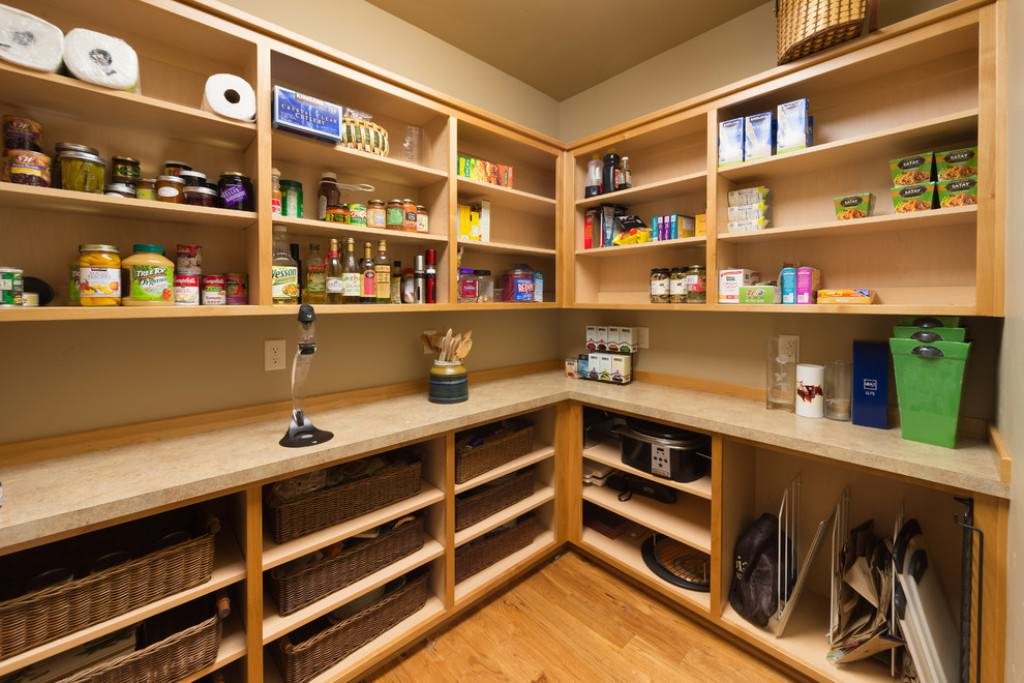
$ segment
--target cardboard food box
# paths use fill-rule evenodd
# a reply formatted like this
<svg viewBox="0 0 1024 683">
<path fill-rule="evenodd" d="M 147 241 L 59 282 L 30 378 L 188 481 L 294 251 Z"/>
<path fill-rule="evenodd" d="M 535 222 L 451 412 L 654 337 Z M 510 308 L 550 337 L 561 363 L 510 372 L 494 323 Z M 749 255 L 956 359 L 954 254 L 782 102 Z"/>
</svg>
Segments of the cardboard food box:
<svg viewBox="0 0 1024 683">
<path fill-rule="evenodd" d="M 804 149 L 811 145 L 811 133 L 809 117 L 809 101 L 806 97 L 778 105 L 777 114 L 776 153 L 781 154 Z"/>
<path fill-rule="evenodd" d="M 819 289 L 817 296 L 817 304 L 872 304 L 875 300 L 875 291 L 868 289 Z"/>
<path fill-rule="evenodd" d="M 769 158 L 774 154 L 774 114 L 770 111 L 752 115 L 745 117 L 744 134 L 744 161 Z"/>
<path fill-rule="evenodd" d="M 834 198 L 835 215 L 838 220 L 851 220 L 868 217 L 873 213 L 875 199 L 873 193 L 863 193 L 859 194 L 846 195 Z"/>
<path fill-rule="evenodd" d="M 619 354 L 610 356 L 610 381 L 620 384 L 631 383 L 632 361 L 632 356 L 623 354 Z"/>
<path fill-rule="evenodd" d="M 962 179 L 976 176 L 978 171 L 977 154 L 977 147 L 970 147 L 936 153 L 936 180 L 940 182 L 949 180 Z"/>
<path fill-rule="evenodd" d="M 739 291 L 741 286 L 755 284 L 759 276 L 758 272 L 747 269 L 724 269 L 719 272 L 720 281 L 719 288 L 719 303 L 739 303 Z"/>
<path fill-rule="evenodd" d="M 767 218 L 762 217 L 743 220 L 731 221 L 727 222 L 727 231 L 731 233 L 742 233 L 759 231 L 767 228 L 768 224 Z"/>
<path fill-rule="evenodd" d="M 892 199 L 894 207 L 896 213 L 907 213 L 931 210 L 935 205 L 937 198 L 936 183 L 932 182 L 892 188 Z"/>
<path fill-rule="evenodd" d="M 738 300 L 740 304 L 777 304 L 781 303 L 781 289 L 778 285 L 764 284 L 759 284 L 755 285 L 741 285 L 739 288 Z"/>
<path fill-rule="evenodd" d="M 939 207 L 944 208 L 971 206 L 977 204 L 977 181 L 976 177 L 942 181 L 937 184 L 939 200 Z"/>
<path fill-rule="evenodd" d="M 756 186 L 752 187 L 729 191 L 727 196 L 728 202 L 728 206 L 732 207 L 737 206 L 744 206 L 761 202 L 767 203 L 769 198 L 769 189 L 764 186 Z"/>
<path fill-rule="evenodd" d="M 740 117 L 719 123 L 719 167 L 740 163 L 744 160 L 744 118 Z"/>
<path fill-rule="evenodd" d="M 889 160 L 890 173 L 893 186 L 899 187 L 926 183 L 935 180 L 935 152 L 925 152 Z"/>
<path fill-rule="evenodd" d="M 694 236 L 706 236 L 706 213 L 702 213 L 695 216 L 695 229 Z"/>
</svg>

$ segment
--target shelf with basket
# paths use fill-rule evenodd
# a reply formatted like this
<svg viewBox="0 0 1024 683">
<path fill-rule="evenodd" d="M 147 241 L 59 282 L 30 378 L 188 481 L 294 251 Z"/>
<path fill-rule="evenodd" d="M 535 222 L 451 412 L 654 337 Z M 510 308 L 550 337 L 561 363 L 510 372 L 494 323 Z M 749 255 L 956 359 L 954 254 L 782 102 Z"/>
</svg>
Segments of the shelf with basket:
<svg viewBox="0 0 1024 683">
<path fill-rule="evenodd" d="M 455 601 L 457 605 L 473 599 L 479 594 L 486 592 L 493 586 L 507 581 L 512 573 L 517 573 L 548 554 L 559 545 L 552 530 L 541 530 L 526 546 L 506 556 L 482 570 L 455 584 Z"/>
<path fill-rule="evenodd" d="M 554 500 L 555 492 L 553 486 L 536 483 L 534 493 L 517 502 L 492 514 L 481 521 L 455 533 L 454 542 L 457 548 L 505 524 Z"/>
<path fill-rule="evenodd" d="M 457 494 L 462 493 L 511 473 L 552 458 L 555 452 L 553 446 L 540 446 L 523 455 L 519 456 L 462 483 L 456 483 L 453 491 Z"/>
<path fill-rule="evenodd" d="M 224 624 L 221 640 L 216 659 L 213 664 L 182 679 L 179 683 L 192 683 L 200 680 L 212 673 L 221 670 L 246 656 L 247 648 L 246 635 L 241 617 L 233 613 Z"/>
</svg>

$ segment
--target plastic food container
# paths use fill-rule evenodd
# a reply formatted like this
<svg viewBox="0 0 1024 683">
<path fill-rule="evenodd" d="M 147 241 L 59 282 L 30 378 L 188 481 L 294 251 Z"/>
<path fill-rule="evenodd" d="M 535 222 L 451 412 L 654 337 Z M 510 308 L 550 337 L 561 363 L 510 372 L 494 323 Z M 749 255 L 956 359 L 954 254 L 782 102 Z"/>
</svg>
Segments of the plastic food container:
<svg viewBox="0 0 1024 683">
<path fill-rule="evenodd" d="M 50 187 L 50 157 L 44 154 L 30 150 L 16 149 L 8 150 L 3 162 L 2 181 L 20 184 L 45 187 Z M 100 180 L 99 191 L 102 191 L 102 174 Z"/>
<path fill-rule="evenodd" d="M 9 150 L 14 149 L 40 150 L 42 141 L 42 125 L 34 120 L 25 117 L 10 115 L 4 115 L 3 122 L 4 148 Z"/>
<path fill-rule="evenodd" d="M 122 300 L 121 279 L 122 263 L 117 246 L 103 244 L 83 244 L 79 246 L 78 277 L 78 294 L 80 306 L 119 306 Z"/>
<path fill-rule="evenodd" d="M 458 282 L 458 303 L 477 303 L 479 296 L 479 280 L 474 269 L 470 268 L 460 268 Z"/>
<path fill-rule="evenodd" d="M 504 274 L 503 279 L 503 291 L 504 301 L 522 303 L 534 301 L 534 271 L 528 266 L 524 264 L 518 264 Z"/>
<path fill-rule="evenodd" d="M 183 190 L 185 204 L 196 206 L 216 207 L 217 203 L 217 192 L 205 186 L 190 186 L 186 184 Z"/>
<path fill-rule="evenodd" d="M 174 263 L 163 255 L 164 249 L 161 245 L 147 244 L 134 244 L 134 254 L 122 262 L 122 269 L 125 276 L 127 291 L 123 301 L 123 305 L 146 306 L 167 306 L 174 305 L 173 287 L 174 281 Z"/>
</svg>

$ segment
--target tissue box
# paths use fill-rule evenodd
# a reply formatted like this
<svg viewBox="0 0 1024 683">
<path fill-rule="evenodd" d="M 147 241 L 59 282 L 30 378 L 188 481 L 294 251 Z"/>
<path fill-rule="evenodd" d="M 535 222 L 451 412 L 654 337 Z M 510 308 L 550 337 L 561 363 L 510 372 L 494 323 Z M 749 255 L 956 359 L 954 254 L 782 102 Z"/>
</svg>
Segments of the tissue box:
<svg viewBox="0 0 1024 683">
<path fill-rule="evenodd" d="M 272 123 L 274 127 L 293 131 L 334 142 L 340 141 L 342 136 L 341 118 L 342 108 L 338 105 L 279 86 L 273 86 L 273 102 Z"/>
<path fill-rule="evenodd" d="M 808 112 L 809 101 L 806 97 L 778 105 L 777 116 L 776 153 L 780 154 L 804 149 L 811 145 L 811 132 Z"/>
<path fill-rule="evenodd" d="M 781 290 L 779 286 L 775 285 L 758 284 L 756 285 L 740 285 L 738 297 L 740 304 L 777 304 L 781 303 Z"/>
<path fill-rule="evenodd" d="M 720 281 L 719 286 L 719 303 L 739 303 L 739 292 L 741 286 L 755 284 L 759 276 L 758 272 L 747 269 L 724 269 L 719 272 Z"/>
<path fill-rule="evenodd" d="M 744 160 L 747 161 L 771 157 L 774 152 L 774 121 L 772 112 L 765 112 L 745 117 L 744 131 Z"/>
<path fill-rule="evenodd" d="M 741 117 L 719 123 L 719 167 L 742 162 L 744 158 L 744 119 Z"/>
</svg>

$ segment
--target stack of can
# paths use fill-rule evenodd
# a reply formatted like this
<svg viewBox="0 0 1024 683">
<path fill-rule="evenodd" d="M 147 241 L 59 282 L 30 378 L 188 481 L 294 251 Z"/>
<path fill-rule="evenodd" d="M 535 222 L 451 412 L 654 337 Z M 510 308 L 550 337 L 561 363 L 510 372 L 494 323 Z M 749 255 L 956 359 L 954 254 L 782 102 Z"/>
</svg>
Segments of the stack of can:
<svg viewBox="0 0 1024 683">
<path fill-rule="evenodd" d="M 178 244 L 177 250 L 176 270 L 174 288 L 176 305 L 243 305 L 248 303 L 247 276 L 243 273 L 210 274 L 202 275 L 202 246 L 193 244 Z"/>
</svg>

